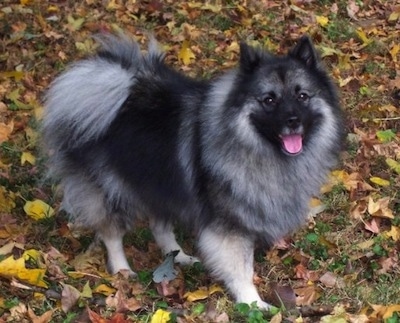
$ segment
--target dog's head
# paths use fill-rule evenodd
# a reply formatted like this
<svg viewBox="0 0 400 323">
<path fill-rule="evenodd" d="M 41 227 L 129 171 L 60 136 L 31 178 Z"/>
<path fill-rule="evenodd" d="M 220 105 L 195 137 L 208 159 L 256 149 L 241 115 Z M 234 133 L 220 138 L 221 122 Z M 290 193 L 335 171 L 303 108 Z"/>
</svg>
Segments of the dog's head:
<svg viewBox="0 0 400 323">
<path fill-rule="evenodd" d="M 323 67 L 312 43 L 308 37 L 302 37 L 294 48 L 286 56 L 276 56 L 241 43 L 241 53 L 240 64 L 236 81 L 233 87 L 226 106 L 232 108 L 236 107 L 240 112 L 241 118 L 245 118 L 253 130 L 255 136 L 241 133 L 244 136 L 266 140 L 286 155 L 294 156 L 301 154 L 305 147 L 312 142 L 322 144 L 331 137 L 336 136 L 338 126 L 335 119 L 340 112 L 335 89 Z M 319 140 L 311 140 L 316 136 L 320 136 Z"/>
</svg>

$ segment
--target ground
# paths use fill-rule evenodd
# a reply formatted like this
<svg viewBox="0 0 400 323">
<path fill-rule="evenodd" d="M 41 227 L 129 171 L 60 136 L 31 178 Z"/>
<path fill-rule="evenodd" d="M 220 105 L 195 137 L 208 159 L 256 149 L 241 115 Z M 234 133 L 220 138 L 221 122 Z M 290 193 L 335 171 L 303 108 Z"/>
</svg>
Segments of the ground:
<svg viewBox="0 0 400 323">
<path fill-rule="evenodd" d="M 0 322 L 193 322 L 382 322 L 400 322 L 400 272 L 399 261 L 400 239 L 400 80 L 399 71 L 400 49 L 400 1 L 392 0 L 361 1 L 351 0 L 329 1 L 298 0 L 286 1 L 271 0 L 194 1 L 153 0 L 145 1 L 93 0 L 75 1 L 3 0 L 0 6 L 0 256 Z M 321 196 L 311 201 L 312 213 L 307 226 L 269 251 L 257 250 L 255 283 L 263 296 L 278 308 L 268 314 L 242 304 L 234 305 L 221 286 L 215 284 L 201 265 L 179 269 L 176 279 L 162 283 L 153 283 L 152 272 L 163 260 L 146 225 L 142 223 L 125 241 L 127 255 L 139 274 L 138 279 L 131 279 L 122 274 L 112 277 L 106 274 L 103 249 L 93 241 L 93 233 L 74 229 L 60 210 L 60 196 L 56 186 L 45 175 L 45 157 L 40 151 L 40 125 L 43 95 L 50 81 L 70 63 L 93 52 L 96 44 L 91 37 L 94 33 L 121 30 L 133 35 L 144 47 L 150 31 L 162 45 L 168 63 L 188 75 L 208 78 L 236 65 L 240 40 L 279 53 L 285 53 L 303 33 L 310 35 L 339 90 L 346 118 L 347 141 L 340 163 L 321 192 Z M 178 230 L 180 241 L 187 241 L 187 235 Z M 185 243 L 190 252 L 192 245 Z"/>
</svg>

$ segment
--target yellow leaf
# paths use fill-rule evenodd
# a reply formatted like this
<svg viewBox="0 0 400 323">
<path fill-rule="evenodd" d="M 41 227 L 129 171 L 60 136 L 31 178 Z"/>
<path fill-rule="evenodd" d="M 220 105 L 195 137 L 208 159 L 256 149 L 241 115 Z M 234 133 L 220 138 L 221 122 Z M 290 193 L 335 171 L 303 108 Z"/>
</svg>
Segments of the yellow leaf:
<svg viewBox="0 0 400 323">
<path fill-rule="evenodd" d="M 389 51 L 393 61 L 396 62 L 397 62 L 397 54 L 398 54 L 400 49 L 400 45 L 399 44 L 395 44 Z"/>
<path fill-rule="evenodd" d="M 22 253 L 22 258 L 26 261 L 32 260 L 37 263 L 41 261 L 42 257 L 41 252 L 35 249 L 28 249 L 30 250 L 25 250 L 23 254 Z"/>
<path fill-rule="evenodd" d="M 76 19 L 71 15 L 70 14 L 67 18 L 68 23 L 68 27 L 73 31 L 78 31 L 82 26 L 85 21 L 85 19 L 81 17 Z"/>
<path fill-rule="evenodd" d="M 389 237 L 393 239 L 395 241 L 399 241 L 400 239 L 400 227 L 397 227 L 392 225 L 391 228 L 391 230 L 384 233 L 385 238 L 386 237 Z"/>
<path fill-rule="evenodd" d="M 171 313 L 167 311 L 160 309 L 158 309 L 154 314 L 151 319 L 151 323 L 167 323 L 170 319 L 170 315 Z"/>
<path fill-rule="evenodd" d="M 9 78 L 14 78 L 16 82 L 17 81 L 20 81 L 24 76 L 24 72 L 20 71 L 6 71 L 4 72 L 0 72 L 0 77 Z"/>
<path fill-rule="evenodd" d="M 116 289 L 112 288 L 105 284 L 102 284 L 93 289 L 94 294 L 95 293 L 100 293 L 106 296 L 108 296 L 116 292 Z"/>
<path fill-rule="evenodd" d="M 39 220 L 50 217 L 54 215 L 54 209 L 46 203 L 40 200 L 37 199 L 33 201 L 27 201 L 24 206 L 24 210 L 28 216 L 35 220 Z"/>
<path fill-rule="evenodd" d="M 363 242 L 357 244 L 356 247 L 363 250 L 369 249 L 374 245 L 375 241 L 373 240 L 367 240 Z"/>
<path fill-rule="evenodd" d="M 27 269 L 25 266 L 25 259 L 22 257 L 16 260 L 11 256 L 0 262 L 0 276 L 8 278 L 16 278 L 20 280 L 36 286 L 47 288 L 47 283 L 43 280 L 46 270 L 47 269 Z"/>
<path fill-rule="evenodd" d="M 369 197 L 368 204 L 368 212 L 371 216 L 372 215 L 376 213 L 380 210 L 380 206 L 379 203 L 373 201 L 372 197 Z"/>
<path fill-rule="evenodd" d="M 219 293 L 217 292 L 223 293 L 223 289 L 218 285 L 214 284 L 215 285 L 212 285 L 209 289 L 210 296 L 211 295 L 215 293 Z"/>
<path fill-rule="evenodd" d="M 222 9 L 222 6 L 220 5 L 214 5 L 208 3 L 204 4 L 201 8 L 203 10 L 209 10 L 215 13 L 220 13 Z"/>
<path fill-rule="evenodd" d="M 387 180 L 383 179 L 379 177 L 371 177 L 370 180 L 371 182 L 380 186 L 381 186 L 385 187 L 390 185 L 390 182 Z"/>
<path fill-rule="evenodd" d="M 80 295 L 82 296 L 80 297 L 88 298 L 92 298 L 93 295 L 92 290 L 90 287 L 89 282 L 90 281 L 87 281 L 83 288 L 83 289 Z"/>
<path fill-rule="evenodd" d="M 217 285 L 214 285 L 209 288 L 210 289 L 202 288 L 197 290 L 193 292 L 189 292 L 185 293 L 184 297 L 190 302 L 193 302 L 198 300 L 202 300 L 207 298 L 211 295 L 217 292 L 223 292 L 222 288 Z"/>
<path fill-rule="evenodd" d="M 400 174 L 400 163 L 394 160 L 395 159 L 387 158 L 386 160 L 386 164 L 393 170 L 397 173 Z"/>
<path fill-rule="evenodd" d="M 369 39 L 366 34 L 361 28 L 357 28 L 356 32 L 358 36 L 364 45 L 369 45 L 374 40 Z"/>
<path fill-rule="evenodd" d="M 34 155 L 29 152 L 23 152 L 21 156 L 21 164 L 22 166 L 27 162 L 32 165 L 35 165 L 36 159 Z"/>
<path fill-rule="evenodd" d="M 317 23 L 322 27 L 328 26 L 326 25 L 329 23 L 329 19 L 327 17 L 323 16 L 318 16 L 317 14 L 316 19 Z"/>
<path fill-rule="evenodd" d="M 400 16 L 400 12 L 397 12 L 395 11 L 391 13 L 388 19 L 388 21 L 393 22 L 393 21 L 397 21 L 398 20 Z"/>
<path fill-rule="evenodd" d="M 184 65 L 189 65 L 191 60 L 191 59 L 195 59 L 195 56 L 191 49 L 190 50 L 189 42 L 185 40 L 182 45 L 182 47 L 178 54 L 178 59 L 183 62 Z"/>
<path fill-rule="evenodd" d="M 15 200 L 15 196 L 13 192 L 10 192 L 6 190 L 3 186 L 0 186 L 0 212 L 4 212 L 9 213 L 16 205 L 14 201 Z"/>
<path fill-rule="evenodd" d="M 193 302 L 198 300 L 202 300 L 207 298 L 209 297 L 209 293 L 207 289 L 199 289 L 193 292 L 188 292 L 184 294 L 184 296 L 189 302 Z"/>
</svg>

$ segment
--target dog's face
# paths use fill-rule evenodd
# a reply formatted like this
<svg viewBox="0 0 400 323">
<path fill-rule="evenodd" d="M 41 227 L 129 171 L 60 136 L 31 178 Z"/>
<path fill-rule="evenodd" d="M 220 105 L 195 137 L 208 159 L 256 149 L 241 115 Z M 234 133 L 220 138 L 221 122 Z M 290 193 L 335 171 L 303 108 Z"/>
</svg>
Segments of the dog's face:
<svg viewBox="0 0 400 323">
<path fill-rule="evenodd" d="M 315 132 L 318 132 L 335 112 L 337 101 L 334 90 L 329 79 L 321 67 L 313 46 L 308 38 L 302 38 L 296 46 L 287 56 L 281 57 L 273 56 L 252 48 L 244 44 L 241 47 L 241 55 L 239 76 L 229 105 L 240 107 L 244 110 L 249 122 L 255 131 L 263 140 L 267 140 L 286 155 L 294 156 L 302 153 Z"/>
</svg>

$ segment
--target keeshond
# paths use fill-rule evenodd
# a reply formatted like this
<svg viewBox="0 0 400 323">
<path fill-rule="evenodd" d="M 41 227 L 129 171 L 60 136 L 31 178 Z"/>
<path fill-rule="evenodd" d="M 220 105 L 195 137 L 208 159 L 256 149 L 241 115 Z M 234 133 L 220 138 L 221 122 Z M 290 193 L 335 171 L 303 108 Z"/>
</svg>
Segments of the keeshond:
<svg viewBox="0 0 400 323">
<path fill-rule="evenodd" d="M 100 46 L 96 55 L 75 63 L 52 83 L 45 97 L 45 114 L 43 122 L 43 135 L 49 158 L 49 168 L 52 175 L 59 179 L 63 192 L 63 207 L 76 223 L 93 229 L 105 245 L 108 255 L 108 269 L 112 274 L 126 268 L 134 275 L 124 253 L 122 239 L 138 217 L 146 216 L 157 243 L 165 254 L 177 250 L 176 263 L 191 264 L 198 259 L 186 254 L 177 243 L 173 231 L 174 223 L 180 223 L 196 233 L 200 259 L 215 278 L 224 282 L 237 303 L 255 303 L 266 310 L 270 305 L 261 299 L 253 282 L 253 251 L 256 243 L 269 246 L 305 223 L 311 197 L 317 194 L 327 175 L 338 160 L 343 134 L 342 114 L 335 88 L 309 38 L 304 35 L 286 56 L 278 56 L 242 43 L 240 47 L 240 58 L 237 68 L 211 80 L 198 80 L 184 76 L 166 65 L 155 41 L 151 41 L 147 53 L 142 53 L 138 44 L 126 35 L 99 36 Z"/>
</svg>

